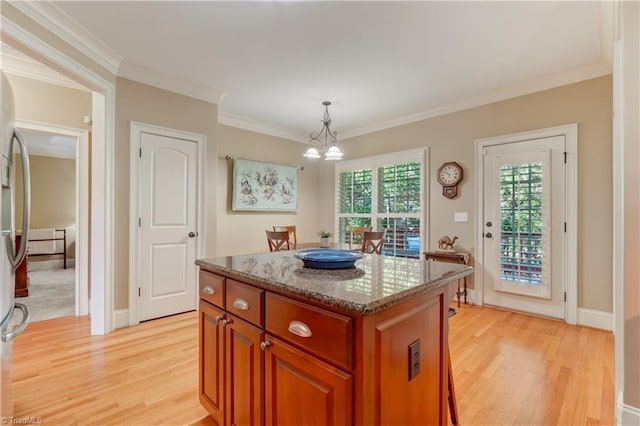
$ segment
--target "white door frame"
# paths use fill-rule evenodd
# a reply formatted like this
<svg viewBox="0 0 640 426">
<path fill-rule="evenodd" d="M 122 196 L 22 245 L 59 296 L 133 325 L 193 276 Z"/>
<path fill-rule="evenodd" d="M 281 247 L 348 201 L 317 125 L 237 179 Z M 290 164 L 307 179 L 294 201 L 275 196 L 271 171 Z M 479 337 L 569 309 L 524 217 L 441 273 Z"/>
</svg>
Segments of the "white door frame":
<svg viewBox="0 0 640 426">
<path fill-rule="evenodd" d="M 139 153 L 142 133 L 150 133 L 171 138 L 182 139 L 195 142 L 198 146 L 198 168 L 197 181 L 198 189 L 196 197 L 197 207 L 196 212 L 197 218 L 196 223 L 198 236 L 196 244 L 196 258 L 201 257 L 203 252 L 205 207 L 204 198 L 206 181 L 205 176 L 206 142 L 206 135 L 200 134 L 138 122 L 132 121 L 130 125 L 130 168 L 129 229 L 129 326 L 139 323 L 138 291 L 139 275 L 139 231 L 138 220 L 139 216 L 138 201 L 139 173 Z M 197 303 L 198 294 L 196 290 L 195 296 Z"/>
<path fill-rule="evenodd" d="M 3 41 L 29 55 L 37 57 L 47 65 L 53 64 L 57 67 L 65 70 L 79 83 L 93 90 L 92 103 L 92 113 L 91 198 L 91 285 L 90 309 L 91 313 L 91 335 L 100 335 L 110 333 L 114 328 L 114 272 L 113 251 L 114 229 L 114 161 L 115 131 L 115 85 L 94 71 L 86 67 L 10 19 L 2 14 L 0 24 Z M 28 11 L 22 10 L 30 18 L 35 19 Z"/>
<path fill-rule="evenodd" d="M 75 240 L 76 244 L 75 253 L 75 312 L 76 316 L 88 315 L 89 311 L 88 272 L 88 264 L 89 206 L 89 134 L 88 130 L 79 129 L 32 121 L 15 119 L 15 127 L 31 130 L 59 134 L 76 138 L 75 169 L 76 212 L 75 217 L 76 233 Z"/>
<path fill-rule="evenodd" d="M 564 136 L 566 143 L 566 167 L 565 171 L 566 193 L 566 217 L 567 223 L 565 252 L 566 266 L 565 278 L 566 288 L 565 323 L 572 324 L 577 324 L 577 214 L 578 198 L 577 185 L 578 181 L 577 146 L 577 123 L 566 125 L 475 140 L 475 215 L 476 219 L 475 230 L 475 246 L 476 250 L 475 261 L 474 284 L 475 304 L 484 305 L 484 241 L 482 233 L 484 228 L 483 219 L 484 187 L 484 164 L 483 157 L 484 149 L 490 146 L 555 136 Z"/>
</svg>

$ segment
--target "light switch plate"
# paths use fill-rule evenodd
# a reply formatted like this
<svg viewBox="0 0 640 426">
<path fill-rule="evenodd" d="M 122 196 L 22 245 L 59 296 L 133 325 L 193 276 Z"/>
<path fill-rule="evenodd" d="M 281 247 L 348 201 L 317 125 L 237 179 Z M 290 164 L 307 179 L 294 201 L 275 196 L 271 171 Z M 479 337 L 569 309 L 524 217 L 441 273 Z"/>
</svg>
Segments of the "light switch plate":
<svg viewBox="0 0 640 426">
<path fill-rule="evenodd" d="M 468 213 L 466 212 L 455 212 L 454 215 L 454 222 L 468 222 Z"/>
</svg>

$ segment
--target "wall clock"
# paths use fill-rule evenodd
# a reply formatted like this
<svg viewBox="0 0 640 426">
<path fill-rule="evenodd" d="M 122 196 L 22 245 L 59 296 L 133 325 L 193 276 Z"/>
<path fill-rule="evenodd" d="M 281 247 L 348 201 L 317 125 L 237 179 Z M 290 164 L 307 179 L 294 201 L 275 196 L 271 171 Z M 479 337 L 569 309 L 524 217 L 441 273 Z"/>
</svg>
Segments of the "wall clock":
<svg viewBox="0 0 640 426">
<path fill-rule="evenodd" d="M 437 180 L 443 187 L 443 196 L 451 199 L 457 196 L 457 187 L 463 177 L 463 169 L 457 162 L 444 162 L 437 171 Z"/>
</svg>

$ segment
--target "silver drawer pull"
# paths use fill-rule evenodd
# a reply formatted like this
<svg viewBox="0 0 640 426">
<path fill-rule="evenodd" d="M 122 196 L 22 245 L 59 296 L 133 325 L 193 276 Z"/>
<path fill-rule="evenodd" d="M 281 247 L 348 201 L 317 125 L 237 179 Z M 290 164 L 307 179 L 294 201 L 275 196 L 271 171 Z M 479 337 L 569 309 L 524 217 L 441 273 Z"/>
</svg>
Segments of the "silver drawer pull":
<svg viewBox="0 0 640 426">
<path fill-rule="evenodd" d="M 233 305 L 236 308 L 240 310 L 249 310 L 250 306 L 248 302 L 244 299 L 239 297 L 234 300 Z"/>
<path fill-rule="evenodd" d="M 206 285 L 202 290 L 203 293 L 206 294 L 211 295 L 215 294 L 215 291 L 213 287 L 209 285 Z"/>
<path fill-rule="evenodd" d="M 309 327 L 304 323 L 300 321 L 294 320 L 289 323 L 288 331 L 295 335 L 300 336 L 298 337 L 308 338 L 312 336 L 312 333 Z"/>
</svg>

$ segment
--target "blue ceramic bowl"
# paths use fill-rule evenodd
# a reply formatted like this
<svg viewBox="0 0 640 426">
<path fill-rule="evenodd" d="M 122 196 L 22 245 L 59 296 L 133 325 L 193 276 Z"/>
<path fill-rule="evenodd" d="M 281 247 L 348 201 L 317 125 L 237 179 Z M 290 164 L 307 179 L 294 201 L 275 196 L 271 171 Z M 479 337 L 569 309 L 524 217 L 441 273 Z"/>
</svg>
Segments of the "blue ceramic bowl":
<svg viewBox="0 0 640 426">
<path fill-rule="evenodd" d="M 321 249 L 310 249 L 298 251 L 293 255 L 297 258 L 302 260 L 305 267 L 317 269 L 340 269 L 353 268 L 357 260 L 362 258 L 362 253 L 348 250 L 326 249 L 319 248 Z"/>
</svg>

